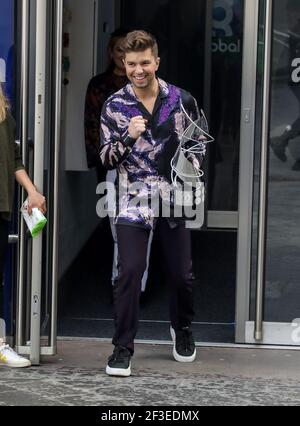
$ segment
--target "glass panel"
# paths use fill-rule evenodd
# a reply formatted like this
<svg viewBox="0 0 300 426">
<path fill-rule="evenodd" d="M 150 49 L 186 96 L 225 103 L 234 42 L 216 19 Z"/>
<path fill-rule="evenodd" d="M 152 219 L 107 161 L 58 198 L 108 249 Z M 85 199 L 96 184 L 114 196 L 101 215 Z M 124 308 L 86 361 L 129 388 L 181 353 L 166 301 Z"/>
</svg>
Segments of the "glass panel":
<svg viewBox="0 0 300 426">
<path fill-rule="evenodd" d="M 266 274 L 266 290 L 265 321 L 289 321 L 300 317 L 299 301 L 300 297 L 299 288 L 300 266 L 299 258 L 300 254 L 300 221 L 299 217 L 300 205 L 300 120 L 299 116 L 300 88 L 300 5 L 298 0 L 276 0 L 274 4 L 274 24 L 272 70 L 272 85 L 270 145 L 268 215 Z"/>
<path fill-rule="evenodd" d="M 227 183 L 226 192 L 231 201 L 238 184 L 233 185 L 233 165 L 238 163 L 238 158 L 240 107 L 240 88 L 233 87 L 233 77 L 226 74 L 234 72 L 236 81 L 240 81 L 242 68 L 241 57 L 243 10 L 244 1 L 215 1 L 215 33 L 213 46 L 210 33 L 206 34 L 206 28 L 213 27 L 211 15 L 206 19 L 209 14 L 206 9 L 206 0 L 190 0 L 186 2 L 182 0 L 154 0 L 147 2 L 132 0 L 124 0 L 120 14 L 120 25 L 126 28 L 145 29 L 155 34 L 160 45 L 161 67 L 158 76 L 190 91 L 197 99 L 200 105 L 210 104 L 204 98 L 204 86 L 209 98 L 211 75 L 205 82 L 205 68 L 211 59 L 210 50 L 211 45 L 214 51 L 214 79 L 223 77 L 224 83 L 218 82 L 218 89 L 213 94 L 217 98 L 212 105 L 218 118 L 213 124 L 218 127 L 218 137 L 227 134 L 226 147 L 222 148 L 222 165 L 214 175 L 223 176 Z M 198 341 L 234 342 L 235 315 L 236 251 L 236 232 L 193 232 L 193 255 L 195 310 L 195 336 Z M 59 334 L 64 335 L 111 337 L 112 333 L 111 274 L 111 238 L 108 224 L 102 224 L 81 252 L 61 281 L 59 287 L 63 294 L 59 308 L 60 315 Z M 167 307 L 168 301 L 168 294 L 163 275 L 159 240 L 153 239 L 148 282 L 141 303 L 139 338 L 161 340 L 169 339 L 168 329 L 165 325 L 169 318 Z M 102 249 L 96 271 L 93 253 Z M 231 96 L 232 108 L 230 114 L 227 110 L 229 102 L 223 96 Z M 233 205 L 223 198 L 227 205 L 219 203 L 220 210 Z M 224 67 L 224 75 L 217 73 L 217 67 Z M 82 277 L 84 277 L 86 291 L 82 292 Z M 71 190 L 71 179 L 66 187 Z M 225 90 L 229 82 L 232 89 Z M 102 46 L 100 51 L 105 51 L 106 46 Z M 76 182 L 76 192 L 78 188 L 78 176 Z M 238 179 L 237 169 L 234 179 Z M 225 123 L 220 126 L 219 119 Z M 211 159 L 216 161 L 212 154 Z"/>
<path fill-rule="evenodd" d="M 252 245 L 251 268 L 251 274 L 250 319 L 255 320 L 255 307 L 256 285 L 257 263 L 257 250 L 258 228 L 259 191 L 260 175 L 260 165 L 262 122 L 263 86 L 264 58 L 265 12 L 265 0 L 260 0 L 259 19 L 258 51 L 257 64 L 257 84 L 255 121 L 255 145 L 254 168 L 253 195 L 253 210 L 252 233 Z"/>
<path fill-rule="evenodd" d="M 142 2 L 134 0 L 124 0 L 122 8 L 122 26 L 134 29 L 144 29 L 154 34 L 159 44 L 161 63 L 158 75 L 163 79 L 187 90 L 191 92 L 199 102 L 199 105 L 203 105 L 203 80 L 204 76 L 205 32 L 206 0 L 189 0 L 189 8 L 184 0 L 154 0 L 150 2 Z"/>
<path fill-rule="evenodd" d="M 211 109 L 210 116 L 211 132 L 217 141 L 210 146 L 210 156 L 209 167 L 210 181 L 208 206 L 209 210 L 228 211 L 238 211 L 239 158 L 240 134 L 241 100 L 242 69 L 243 51 L 243 31 L 244 9 L 244 0 L 214 0 L 213 19 L 212 60 L 211 83 Z"/>
<path fill-rule="evenodd" d="M 299 301 L 300 297 L 299 288 L 300 265 L 299 261 L 300 249 L 300 222 L 299 218 L 300 204 L 300 123 L 299 114 L 300 92 L 300 2 L 296 0 L 274 0 L 274 7 L 272 67 L 271 76 L 271 107 L 268 176 L 268 200 L 267 223 L 265 290 L 265 305 L 264 320 L 268 322 L 290 322 L 300 317 Z M 256 164 L 259 165 L 259 154 L 257 150 Z M 253 260 L 255 261 L 256 246 L 254 246 Z M 254 314 L 254 303 L 252 303 L 252 319 Z M 256 278 L 253 274 L 253 284 Z M 256 178 L 259 176 L 257 168 Z"/>
<path fill-rule="evenodd" d="M 244 0 L 213 0 L 213 13 L 212 56 L 210 57 L 206 44 L 206 0 L 189 0 L 188 4 L 183 0 L 155 0 L 146 3 L 133 0 L 125 0 L 123 4 L 121 25 L 125 27 L 146 29 L 151 32 L 157 37 L 160 48 L 161 64 L 159 72 L 160 77 L 191 92 L 201 106 L 211 105 L 211 111 L 206 111 L 210 119 L 211 134 L 215 137 L 216 141 L 211 147 L 206 166 L 207 170 L 206 175 L 209 186 L 208 203 L 208 210 L 229 211 L 238 211 L 239 155 L 240 130 L 243 29 Z M 211 92 L 207 94 L 211 99 L 204 99 L 205 60 L 211 60 Z"/>
</svg>

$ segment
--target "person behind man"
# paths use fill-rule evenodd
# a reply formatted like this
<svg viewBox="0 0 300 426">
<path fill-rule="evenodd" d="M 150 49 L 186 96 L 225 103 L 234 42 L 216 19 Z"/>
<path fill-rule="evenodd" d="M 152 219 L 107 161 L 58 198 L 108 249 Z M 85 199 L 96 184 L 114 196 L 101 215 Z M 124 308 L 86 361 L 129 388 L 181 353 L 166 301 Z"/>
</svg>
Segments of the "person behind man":
<svg viewBox="0 0 300 426">
<path fill-rule="evenodd" d="M 11 215 L 14 196 L 14 178 L 19 184 L 23 186 L 28 195 L 28 211 L 31 215 L 33 207 L 39 208 L 44 214 L 46 211 L 46 204 L 44 196 L 39 193 L 31 181 L 24 169 L 18 147 L 15 142 L 15 122 L 9 110 L 9 104 L 3 93 L 2 87 L 0 83 L 0 182 L 0 285 L 2 285 L 5 256 L 8 242 L 8 236 L 9 222 Z M 20 356 L 5 344 L 5 336 L 0 336 L 0 363 L 12 367 L 27 367 L 31 365 L 29 360 Z"/>
<path fill-rule="evenodd" d="M 124 58 L 124 52 L 122 46 L 129 30 L 119 28 L 111 34 L 107 50 L 109 61 L 108 69 L 103 73 L 92 78 L 88 85 L 85 102 L 85 141 L 88 167 L 92 168 L 96 167 L 98 183 L 105 181 L 114 182 L 116 177 L 116 171 L 107 171 L 103 166 L 99 157 L 100 143 L 100 130 L 99 121 L 104 103 L 108 97 L 122 88 L 129 82 L 127 76 L 123 60 Z M 111 282 L 114 284 L 118 274 L 118 248 L 116 231 L 114 223 L 110 220 L 111 231 L 114 243 L 114 249 Z M 152 238 L 151 234 L 148 247 L 147 264 L 141 282 L 142 290 L 145 290 L 148 277 L 148 270 Z M 108 199 L 110 207 L 112 201 Z"/>
<path fill-rule="evenodd" d="M 108 172 L 103 166 L 99 158 L 100 142 L 100 130 L 99 121 L 103 105 L 107 98 L 125 86 L 128 82 L 127 76 L 123 62 L 123 53 L 122 44 L 128 32 L 122 29 L 118 29 L 111 34 L 107 49 L 109 62 L 106 72 L 93 77 L 90 81 L 87 89 L 85 103 L 85 116 L 84 120 L 85 128 L 85 142 L 88 168 L 96 168 L 97 174 L 97 178 L 98 184 L 106 180 L 113 182 L 116 176 L 115 172 Z M 116 233 L 114 225 L 110 220 L 111 231 L 114 242 L 114 250 L 112 272 L 112 283 L 114 283 L 117 276 L 117 258 L 118 254 Z"/>
<path fill-rule="evenodd" d="M 99 120 L 101 115 L 101 111 L 104 104 L 108 97 L 122 88 L 128 83 L 128 79 L 126 73 L 123 61 L 123 52 L 122 45 L 128 32 L 127 30 L 119 29 L 112 33 L 109 41 L 107 50 L 109 62 L 106 70 L 104 73 L 94 76 L 90 81 L 87 89 L 85 103 L 85 140 L 87 160 L 89 168 L 96 168 L 99 183 L 105 181 L 107 172 L 99 160 L 100 138 Z"/>
<path fill-rule="evenodd" d="M 181 108 L 183 103 L 192 121 L 199 119 L 199 111 L 196 101 L 189 93 L 170 84 L 156 77 L 160 62 L 157 43 L 152 35 L 143 31 L 133 31 L 127 35 L 124 46 L 125 57 L 124 62 L 130 83 L 107 100 L 103 108 L 101 118 L 101 145 L 100 156 L 104 166 L 109 169 L 117 169 L 119 180 L 117 190 L 117 205 L 115 219 L 119 249 L 119 274 L 114 291 L 115 323 L 115 332 L 112 343 L 115 347 L 113 354 L 109 357 L 106 371 L 107 375 L 126 376 L 131 375 L 131 359 L 134 352 L 134 341 L 138 327 L 138 321 L 140 290 L 140 280 L 145 267 L 148 238 L 151 230 L 156 229 L 163 251 L 166 276 L 170 292 L 170 305 L 171 333 L 173 341 L 173 356 L 177 362 L 193 362 L 197 356 L 193 335 L 190 327 L 194 316 L 192 290 L 192 283 L 190 277 L 191 251 L 191 241 L 190 230 L 186 228 L 184 218 L 157 216 L 151 206 L 132 205 L 131 201 L 134 195 L 130 193 L 126 196 L 118 193 L 120 187 L 132 184 L 140 184 L 140 192 L 144 198 L 149 199 L 156 190 L 162 200 L 165 192 L 171 188 L 171 167 L 170 162 L 179 145 L 179 133 L 190 124 Z M 205 144 L 201 154 L 197 160 L 201 164 L 205 151 Z"/>
</svg>

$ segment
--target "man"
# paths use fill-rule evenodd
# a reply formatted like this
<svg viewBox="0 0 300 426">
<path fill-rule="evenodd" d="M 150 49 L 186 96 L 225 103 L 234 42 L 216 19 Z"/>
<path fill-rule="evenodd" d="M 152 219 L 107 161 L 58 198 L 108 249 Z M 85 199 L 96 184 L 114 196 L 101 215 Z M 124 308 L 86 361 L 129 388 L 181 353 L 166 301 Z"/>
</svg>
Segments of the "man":
<svg viewBox="0 0 300 426">
<path fill-rule="evenodd" d="M 100 157 L 105 167 L 109 169 L 117 168 L 119 180 L 117 191 L 117 205 L 115 219 L 119 249 L 119 274 L 115 288 L 115 333 L 113 339 L 115 349 L 108 361 L 106 371 L 109 376 L 129 376 L 131 372 L 131 358 L 134 352 L 134 339 L 137 334 L 140 290 L 140 282 L 145 266 L 149 234 L 153 228 L 159 235 L 165 259 L 166 275 L 170 291 L 171 334 L 174 342 L 173 353 L 175 359 L 180 362 L 194 362 L 196 355 L 196 348 L 190 327 L 194 316 L 192 294 L 192 284 L 190 279 L 191 249 L 190 232 L 185 226 L 184 218 L 168 217 L 158 217 L 154 208 L 141 202 L 159 192 L 161 200 L 171 187 L 171 160 L 175 154 L 179 145 L 179 135 L 190 123 L 182 110 L 183 102 L 192 120 L 197 120 L 199 114 L 196 102 L 190 94 L 155 77 L 160 63 L 157 43 L 153 36 L 143 31 L 133 31 L 126 36 L 124 47 L 126 72 L 130 83 L 124 88 L 110 97 L 103 107 L 101 119 L 101 140 Z M 205 152 L 205 147 L 204 143 L 201 157 L 193 160 L 201 163 Z M 139 193 L 141 203 L 131 203 Z M 125 194 L 123 190 L 129 186 L 134 187 Z"/>
</svg>

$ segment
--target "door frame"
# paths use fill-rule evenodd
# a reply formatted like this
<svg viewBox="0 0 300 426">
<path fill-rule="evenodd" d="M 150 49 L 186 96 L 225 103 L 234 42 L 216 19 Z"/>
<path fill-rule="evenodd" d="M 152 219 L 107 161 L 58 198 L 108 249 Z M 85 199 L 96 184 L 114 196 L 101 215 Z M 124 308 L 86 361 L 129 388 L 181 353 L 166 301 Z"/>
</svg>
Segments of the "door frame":
<svg viewBox="0 0 300 426">
<path fill-rule="evenodd" d="M 240 167 L 243 172 L 240 176 L 239 201 L 239 222 L 237 268 L 236 319 L 236 343 L 242 343 L 260 345 L 283 345 L 291 347 L 299 346 L 300 319 L 296 319 L 291 323 L 265 322 L 263 317 L 264 307 L 266 244 L 265 246 L 267 228 L 266 217 L 267 206 L 268 164 L 268 158 L 270 123 L 270 97 L 273 25 L 273 0 L 264 0 L 264 26 L 265 30 L 264 51 L 264 69 L 262 97 L 262 125 L 261 134 L 257 135 L 257 130 L 255 126 L 256 110 L 258 36 L 258 31 L 260 15 L 260 0 L 246 0 L 245 25 L 244 57 L 243 74 L 243 94 L 242 107 L 241 144 Z M 254 277 L 256 285 L 255 312 L 255 321 L 250 320 L 252 257 L 254 177 L 254 161 L 255 139 L 258 135 L 261 142 L 260 177 L 257 226 L 258 230 L 257 243 L 257 266 Z"/>
<path fill-rule="evenodd" d="M 264 321 L 264 309 L 266 277 L 266 256 L 267 224 L 268 198 L 268 163 L 271 107 L 271 83 L 272 75 L 271 71 L 272 59 L 272 49 L 274 29 L 273 30 L 274 0 L 265 0 L 262 4 L 264 7 L 264 26 L 265 30 L 264 45 L 264 66 L 262 96 L 262 110 L 261 117 L 262 121 L 261 138 L 261 149 L 258 203 L 257 246 L 257 255 L 255 277 L 256 286 L 255 311 L 255 321 L 246 319 L 245 324 L 245 342 L 250 344 L 269 345 L 280 345 L 288 347 L 297 347 L 299 350 L 300 342 L 300 319 L 297 318 L 290 322 L 274 322 Z M 250 299 L 248 294 L 248 305 L 250 309 Z M 251 251 L 249 255 L 249 260 L 251 260 Z M 249 294 L 250 292 L 250 282 L 249 284 Z"/>
<path fill-rule="evenodd" d="M 237 256 L 237 274 L 236 305 L 236 343 L 246 343 L 246 324 L 249 319 L 250 311 L 251 262 L 252 233 L 253 199 L 253 179 L 254 165 L 255 131 L 256 91 L 258 40 L 259 10 L 259 0 L 245 0 L 244 27 L 243 67 L 242 88 L 241 129 L 240 162 L 240 170 L 239 189 L 238 235 Z"/>
<path fill-rule="evenodd" d="M 245 0 L 244 23 L 243 71 L 242 84 L 241 131 L 240 159 L 240 169 L 239 190 L 238 231 L 237 264 L 236 317 L 236 343 L 256 343 L 249 336 L 249 327 L 251 260 L 253 193 L 254 152 L 255 130 L 256 84 L 259 9 L 259 0 Z M 55 39 L 56 63 L 55 72 L 56 76 L 55 95 L 55 157 L 53 215 L 53 250 L 51 260 L 52 317 L 51 322 L 51 337 L 48 345 L 41 348 L 40 325 L 40 313 L 35 309 L 31 308 L 31 320 L 36 324 L 31 328 L 30 345 L 25 344 L 25 337 L 22 332 L 25 315 L 22 294 L 25 285 L 24 280 L 24 265 L 20 264 L 19 279 L 17 330 L 17 350 L 23 354 L 29 354 L 34 365 L 39 363 L 40 354 L 46 354 L 50 355 L 56 353 L 56 328 L 57 322 L 56 309 L 57 285 L 58 205 L 58 178 L 60 131 L 61 75 L 63 0 L 56 0 L 56 32 Z M 24 106 L 22 124 L 22 139 L 23 153 L 26 152 L 27 139 L 27 105 L 26 108 L 28 69 L 28 54 L 26 34 L 26 11 L 23 18 L 24 24 L 23 32 L 24 42 L 22 72 L 22 90 Z M 39 245 L 33 252 L 32 265 L 38 265 L 40 261 Z M 40 284 L 37 277 L 37 285 L 32 288 L 31 301 L 34 301 L 34 297 L 40 290 Z M 22 224 L 20 236 L 21 246 L 20 255 L 24 250 L 24 228 Z M 23 0 L 24 12 L 30 0 Z M 47 4 L 47 0 L 37 0 L 42 3 Z M 37 173 L 41 173 L 42 168 L 39 164 L 39 169 Z"/>
<path fill-rule="evenodd" d="M 53 193 L 48 198 L 48 231 L 47 238 L 43 241 L 44 233 L 39 235 L 32 241 L 27 239 L 24 221 L 20 218 L 19 241 L 19 262 L 17 295 L 16 346 L 18 353 L 29 355 L 33 365 L 38 365 L 40 361 L 40 355 L 55 355 L 57 350 L 57 293 L 58 223 L 58 190 L 60 142 L 62 55 L 63 0 L 56 0 L 52 5 L 46 0 L 23 0 L 19 12 L 21 16 L 21 63 L 19 72 L 21 77 L 20 100 L 20 140 L 24 162 L 28 171 L 32 170 L 33 181 L 40 191 L 45 190 L 44 179 L 46 141 L 51 138 L 53 142 L 50 155 L 53 160 L 53 167 L 48 164 L 48 193 L 50 187 Z M 41 330 L 42 283 L 47 285 L 47 316 L 49 333 L 42 343 Z M 48 36 L 52 37 L 54 61 L 49 64 L 46 52 L 49 41 Z M 47 131 L 46 122 L 50 116 L 53 121 L 53 128 L 51 134 Z M 46 94 L 48 90 L 53 90 L 52 105 L 47 101 Z M 47 266 L 42 279 L 42 257 L 46 258 Z M 33 144 L 29 140 L 29 127 L 33 127 Z M 30 87 L 30 71 L 36 74 Z M 29 31 L 35 21 L 35 33 Z M 34 101 L 29 112 L 29 99 Z M 23 203 L 25 196 L 23 190 L 20 198 Z M 27 161 L 29 152 L 31 153 L 30 161 Z"/>
</svg>

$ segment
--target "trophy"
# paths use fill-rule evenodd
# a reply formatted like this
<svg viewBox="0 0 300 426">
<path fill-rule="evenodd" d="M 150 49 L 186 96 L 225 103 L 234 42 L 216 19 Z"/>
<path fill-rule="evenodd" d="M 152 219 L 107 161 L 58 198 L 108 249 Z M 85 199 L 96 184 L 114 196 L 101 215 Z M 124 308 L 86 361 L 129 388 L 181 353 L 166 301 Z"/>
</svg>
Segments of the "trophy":
<svg viewBox="0 0 300 426">
<path fill-rule="evenodd" d="M 201 169 L 200 161 L 201 156 L 204 156 L 206 149 L 206 144 L 213 142 L 214 138 L 209 133 L 208 122 L 202 109 L 197 120 L 193 121 L 181 102 L 181 108 L 189 124 L 182 134 L 178 134 L 180 142 L 177 150 L 171 162 L 171 176 L 173 187 L 178 188 L 179 184 L 192 189 L 199 189 L 203 184 L 202 179 L 204 175 L 203 171 Z"/>
</svg>

